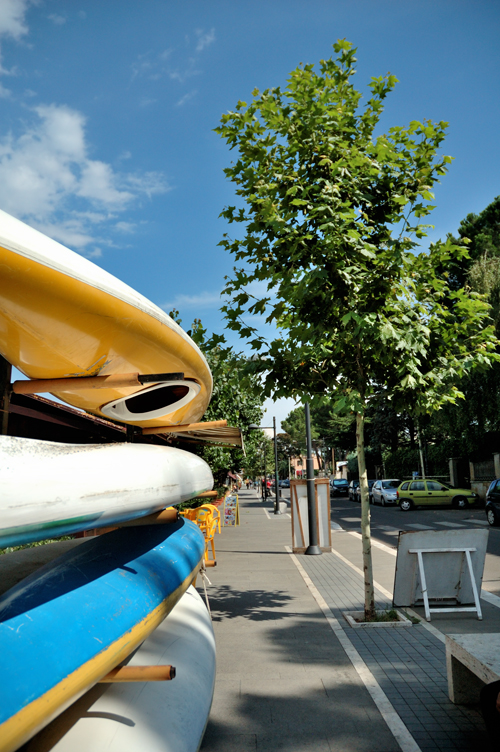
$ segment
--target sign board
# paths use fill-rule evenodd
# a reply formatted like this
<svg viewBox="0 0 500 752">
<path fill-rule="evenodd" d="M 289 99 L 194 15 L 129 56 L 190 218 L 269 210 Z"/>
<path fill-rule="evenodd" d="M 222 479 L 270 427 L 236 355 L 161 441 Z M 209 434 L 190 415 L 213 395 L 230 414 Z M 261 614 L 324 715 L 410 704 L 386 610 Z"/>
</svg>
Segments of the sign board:
<svg viewBox="0 0 500 752">
<path fill-rule="evenodd" d="M 309 534 L 307 488 L 307 480 L 290 480 L 292 531 L 292 549 L 294 553 L 304 553 L 309 544 Z M 329 479 L 317 479 L 315 481 L 315 499 L 317 519 L 318 541 L 320 548 L 323 552 L 331 552 L 330 494 L 330 486 Z"/>
<path fill-rule="evenodd" d="M 224 504 L 223 521 L 223 526 L 234 526 L 240 524 L 239 513 L 239 504 L 238 495 L 231 495 L 226 497 Z"/>
<path fill-rule="evenodd" d="M 427 619 L 430 620 L 430 612 L 465 610 L 477 611 L 478 617 L 482 619 L 479 602 L 489 530 L 485 529 L 460 529 L 462 530 L 424 531 L 403 531 L 399 533 L 393 601 L 394 607 L 424 605 Z M 475 604 L 470 608 L 461 608 L 466 604 Z M 431 609 L 431 605 L 440 607 Z"/>
</svg>

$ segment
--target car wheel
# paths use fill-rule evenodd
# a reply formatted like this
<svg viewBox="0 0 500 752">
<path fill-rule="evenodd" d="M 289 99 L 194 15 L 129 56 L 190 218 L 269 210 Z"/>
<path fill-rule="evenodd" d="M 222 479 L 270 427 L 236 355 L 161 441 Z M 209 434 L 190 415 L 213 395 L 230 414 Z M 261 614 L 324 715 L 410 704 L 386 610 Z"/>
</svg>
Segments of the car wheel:
<svg viewBox="0 0 500 752">
<path fill-rule="evenodd" d="M 400 509 L 403 511 L 409 511 L 413 509 L 414 507 L 412 500 L 408 499 L 401 499 L 399 502 Z"/>
<path fill-rule="evenodd" d="M 453 500 L 453 504 L 454 508 L 459 509 L 465 509 L 467 506 L 467 499 L 464 497 L 458 497 Z"/>
<path fill-rule="evenodd" d="M 487 520 L 490 526 L 494 526 L 498 525 L 497 518 L 493 510 L 492 509 L 488 509 L 486 514 Z"/>
</svg>

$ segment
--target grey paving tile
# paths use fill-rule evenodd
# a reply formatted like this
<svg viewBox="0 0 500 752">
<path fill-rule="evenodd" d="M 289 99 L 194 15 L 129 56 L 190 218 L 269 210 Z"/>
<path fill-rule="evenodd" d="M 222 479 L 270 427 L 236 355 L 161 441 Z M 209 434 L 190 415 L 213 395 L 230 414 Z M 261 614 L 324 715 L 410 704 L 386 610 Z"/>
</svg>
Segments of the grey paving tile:
<svg viewBox="0 0 500 752">
<path fill-rule="evenodd" d="M 289 524 L 281 527 L 281 518 L 266 520 L 259 505 L 256 513 L 249 514 L 244 528 L 226 530 L 227 561 L 231 560 L 230 569 L 213 569 L 213 582 L 220 576 L 218 599 L 216 594 L 216 629 L 225 645 L 219 652 L 219 662 L 228 683 L 240 677 L 242 690 L 239 696 L 236 683 L 233 697 L 218 683 L 220 695 L 207 730 L 206 741 L 212 744 L 218 733 L 221 744 L 203 750 L 266 750 L 350 752 L 396 752 L 399 747 L 301 578 L 288 556 L 277 555 L 289 541 Z M 444 646 L 420 624 L 407 629 L 352 630 L 348 627 L 340 612 L 363 607 L 363 590 L 361 577 L 333 553 L 318 557 L 299 557 L 301 563 L 419 745 L 423 752 L 479 752 L 484 741 L 484 726 L 478 713 L 452 705 L 448 699 Z M 382 593 L 376 593 L 377 604 L 384 608 L 389 602 Z M 308 723 L 309 733 L 304 735 L 301 726 Z M 224 564 L 224 553 L 221 545 L 220 565 Z M 235 740 L 232 748 L 228 746 L 230 738 Z M 222 713 L 226 699 L 226 717 Z"/>
</svg>

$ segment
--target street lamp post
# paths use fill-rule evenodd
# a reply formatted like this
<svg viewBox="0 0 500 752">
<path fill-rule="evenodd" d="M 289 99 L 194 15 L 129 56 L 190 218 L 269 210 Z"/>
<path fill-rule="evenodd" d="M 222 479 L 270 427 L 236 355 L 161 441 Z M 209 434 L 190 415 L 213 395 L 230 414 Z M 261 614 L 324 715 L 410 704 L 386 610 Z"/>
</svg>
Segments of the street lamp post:
<svg viewBox="0 0 500 752">
<path fill-rule="evenodd" d="M 314 467 L 312 453 L 312 448 L 309 404 L 305 402 L 305 415 L 306 437 L 307 454 L 306 461 L 306 480 L 307 488 L 308 510 L 309 544 L 305 552 L 306 555 L 321 555 L 321 550 L 318 544 L 317 517 L 315 497 L 315 490 Z"/>
<path fill-rule="evenodd" d="M 248 427 L 255 430 L 260 428 L 260 430 L 273 428 L 274 438 L 275 471 L 275 491 L 274 514 L 278 515 L 282 513 L 280 509 L 280 491 L 278 482 L 279 478 L 278 463 L 277 440 L 276 429 L 276 419 L 277 418 L 273 417 L 273 426 L 259 426 L 255 424 L 252 424 Z M 267 479 L 264 479 L 265 484 Z"/>
<path fill-rule="evenodd" d="M 262 500 L 265 501 L 267 488 L 266 487 L 266 446 L 265 442 L 264 441 L 263 448 L 263 482 L 261 482 L 261 490 Z"/>
</svg>

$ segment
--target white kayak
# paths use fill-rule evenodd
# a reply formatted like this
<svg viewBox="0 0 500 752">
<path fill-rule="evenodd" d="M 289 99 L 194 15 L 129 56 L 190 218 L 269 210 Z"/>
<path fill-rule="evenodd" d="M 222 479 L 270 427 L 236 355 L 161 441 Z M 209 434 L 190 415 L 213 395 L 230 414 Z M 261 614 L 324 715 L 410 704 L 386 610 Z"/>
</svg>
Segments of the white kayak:
<svg viewBox="0 0 500 752">
<path fill-rule="evenodd" d="M 0 548 L 74 533 L 87 529 L 107 526 L 153 513 L 192 498 L 213 487 L 213 478 L 209 466 L 198 456 L 176 448 L 132 443 L 71 445 L 0 435 Z"/>
<path fill-rule="evenodd" d="M 200 747 L 212 703 L 215 678 L 215 641 L 210 617 L 204 603 L 195 589 L 191 586 L 161 625 L 148 637 L 130 661 L 129 666 L 168 664 L 176 667 L 176 678 L 172 681 L 97 685 L 25 745 L 24 752 L 163 752 L 196 752 Z"/>
</svg>

